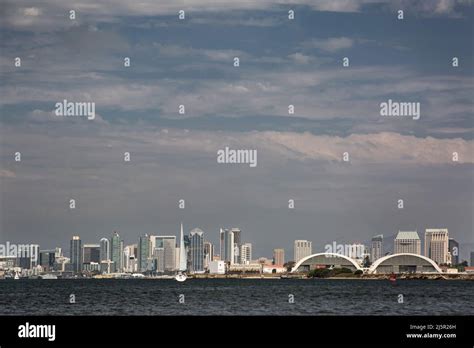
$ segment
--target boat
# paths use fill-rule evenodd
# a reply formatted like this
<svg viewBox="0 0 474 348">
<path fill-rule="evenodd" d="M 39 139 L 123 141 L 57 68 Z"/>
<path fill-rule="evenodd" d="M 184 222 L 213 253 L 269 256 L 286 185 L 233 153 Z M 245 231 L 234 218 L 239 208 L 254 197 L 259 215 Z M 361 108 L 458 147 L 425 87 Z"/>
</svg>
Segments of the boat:
<svg viewBox="0 0 474 348">
<path fill-rule="evenodd" d="M 15 272 L 14 280 L 19 280 L 20 278 L 17 272 Z"/>
<path fill-rule="evenodd" d="M 395 284 L 397 279 L 396 275 L 393 273 L 392 273 L 389 278 L 390 282 L 393 284 Z"/>
<path fill-rule="evenodd" d="M 180 254 L 179 261 L 180 259 L 179 265 L 178 272 L 175 277 L 175 279 L 179 282 L 184 282 L 187 278 L 186 272 L 187 266 L 187 257 L 184 242 L 183 228 L 183 224 L 181 223 L 180 244 Z"/>
</svg>

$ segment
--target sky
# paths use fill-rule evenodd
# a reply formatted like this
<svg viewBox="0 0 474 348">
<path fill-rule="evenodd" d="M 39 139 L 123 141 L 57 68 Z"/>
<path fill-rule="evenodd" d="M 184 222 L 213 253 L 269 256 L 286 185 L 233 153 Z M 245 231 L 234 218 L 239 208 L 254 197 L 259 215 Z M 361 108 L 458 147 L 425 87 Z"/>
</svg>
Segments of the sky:
<svg viewBox="0 0 474 348">
<path fill-rule="evenodd" d="M 219 227 L 241 227 L 243 241 L 252 243 L 254 256 L 271 257 L 273 248 L 285 248 L 287 261 L 293 257 L 293 241 L 300 238 L 313 241 L 313 251 L 324 251 L 325 244 L 368 242 L 373 235 L 384 234 L 390 247 L 398 230 L 417 230 L 422 238 L 426 228 L 445 228 L 461 245 L 461 257 L 465 259 L 474 248 L 473 193 L 474 146 L 473 117 L 473 3 L 469 1 L 298 0 L 292 1 L 127 0 L 79 1 L 46 0 L 42 1 L 5 0 L 0 7 L 0 242 L 37 243 L 44 249 L 61 246 L 67 250 L 70 238 L 76 234 L 89 244 L 118 231 L 127 245 L 137 242 L 140 234 L 178 234 L 181 220 L 187 232 L 198 226 L 217 247 Z M 95 103 L 96 119 L 56 116 L 55 104 L 64 100 Z M 420 103 L 420 118 L 380 116 L 380 104 L 389 100 Z M 258 165 L 217 163 L 217 151 L 225 148 L 258 150 Z M 69 199 L 76 199 L 76 209 L 69 209 Z M 178 19 L 179 10 L 185 10 L 185 20 Z M 179 209 L 178 200 L 185 199 L 185 209 Z M 130 162 L 124 162 L 124 152 L 130 152 Z M 287 208 L 290 198 L 296 203 L 294 209 Z M 21 67 L 15 67 L 15 57 L 21 58 Z M 124 57 L 130 58 L 130 67 L 124 67 Z M 458 58 L 459 66 L 452 67 L 453 56 Z M 15 152 L 21 152 L 21 162 L 15 161 Z M 404 11 L 403 21 L 397 18 L 399 9 Z M 342 65 L 343 57 L 349 58 L 349 67 Z M 178 112 L 179 105 L 185 105 L 185 115 Z M 287 113 L 289 104 L 294 105 L 294 114 Z M 288 10 L 294 10 L 294 20 L 288 18 Z M 343 152 L 348 152 L 350 161 L 343 161 Z M 403 198 L 404 208 L 398 209 L 398 200 Z M 239 57 L 240 67 L 234 67 L 234 58 Z M 453 161 L 453 152 L 458 153 L 458 161 Z"/>
</svg>

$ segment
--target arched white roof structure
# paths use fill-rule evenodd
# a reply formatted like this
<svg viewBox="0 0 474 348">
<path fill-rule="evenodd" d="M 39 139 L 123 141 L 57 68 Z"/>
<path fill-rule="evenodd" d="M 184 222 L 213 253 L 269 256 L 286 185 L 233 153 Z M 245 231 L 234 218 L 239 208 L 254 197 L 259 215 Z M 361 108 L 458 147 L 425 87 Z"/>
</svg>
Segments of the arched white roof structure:
<svg viewBox="0 0 474 348">
<path fill-rule="evenodd" d="M 397 253 L 399 254 L 395 254 L 387 255 L 383 257 L 378 259 L 371 265 L 369 269 L 369 273 L 371 273 L 375 272 L 378 266 L 385 261 L 395 257 L 402 256 L 410 256 L 419 258 L 428 262 L 432 265 L 437 272 L 442 273 L 442 271 L 436 263 L 431 259 L 425 256 L 417 254 L 409 253 Z"/>
<path fill-rule="evenodd" d="M 332 257 L 336 258 L 339 257 L 344 259 L 350 262 L 356 269 L 357 270 L 362 270 L 362 269 L 357 262 L 353 259 L 345 255 L 336 253 L 316 253 L 303 258 L 296 263 L 291 272 L 295 272 L 304 262 L 314 257 L 321 256 Z"/>
</svg>

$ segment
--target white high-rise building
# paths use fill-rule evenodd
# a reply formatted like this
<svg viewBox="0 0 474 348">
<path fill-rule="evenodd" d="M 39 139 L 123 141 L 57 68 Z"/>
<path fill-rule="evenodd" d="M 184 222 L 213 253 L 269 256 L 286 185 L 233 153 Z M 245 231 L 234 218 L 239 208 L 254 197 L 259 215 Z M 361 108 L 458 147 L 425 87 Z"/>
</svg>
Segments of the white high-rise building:
<svg viewBox="0 0 474 348">
<path fill-rule="evenodd" d="M 212 260 L 213 262 L 214 254 L 214 247 L 212 243 L 208 241 L 207 241 L 205 242 L 204 243 L 204 269 L 209 269 L 209 265 Z"/>
<path fill-rule="evenodd" d="M 431 259 L 439 264 L 446 264 L 450 263 L 449 244 L 449 236 L 448 229 L 426 229 L 425 234 L 425 241 L 424 250 L 425 256 Z"/>
<path fill-rule="evenodd" d="M 410 253 L 414 254 L 421 255 L 421 241 L 416 231 L 399 231 L 394 241 L 394 254 L 403 253 Z"/>
<path fill-rule="evenodd" d="M 294 262 L 297 262 L 303 258 L 312 254 L 312 243 L 311 241 L 303 240 L 295 240 L 294 243 Z"/>
<path fill-rule="evenodd" d="M 252 259 L 252 244 L 250 243 L 244 243 L 241 245 L 240 252 L 240 256 L 241 260 L 240 263 L 243 264 L 250 264 L 250 263 Z"/>
</svg>

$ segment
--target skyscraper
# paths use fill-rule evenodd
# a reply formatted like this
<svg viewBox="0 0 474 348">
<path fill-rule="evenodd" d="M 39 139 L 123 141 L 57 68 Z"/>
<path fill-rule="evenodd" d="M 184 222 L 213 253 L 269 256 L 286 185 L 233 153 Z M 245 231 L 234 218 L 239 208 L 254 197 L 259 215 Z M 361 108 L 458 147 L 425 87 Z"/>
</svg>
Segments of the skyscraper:
<svg viewBox="0 0 474 348">
<path fill-rule="evenodd" d="M 274 265 L 281 266 L 285 263 L 284 250 L 284 249 L 279 248 L 273 250 L 273 261 Z"/>
<path fill-rule="evenodd" d="M 221 228 L 220 231 L 220 256 L 221 260 L 234 264 L 235 254 L 235 247 L 234 234 L 233 232 L 226 229 Z"/>
<path fill-rule="evenodd" d="M 252 260 L 252 244 L 250 243 L 243 243 L 241 246 L 240 251 L 240 255 L 241 259 L 240 263 L 243 264 L 249 264 Z"/>
<path fill-rule="evenodd" d="M 137 244 L 131 244 L 133 245 L 128 245 L 124 247 L 124 263 L 123 267 L 125 272 L 135 272 L 137 269 Z"/>
<path fill-rule="evenodd" d="M 144 234 L 146 235 L 140 236 L 138 246 L 138 271 L 141 272 L 145 272 L 147 269 L 147 263 L 148 259 L 150 256 L 150 240 L 148 234 Z"/>
<path fill-rule="evenodd" d="M 111 259 L 114 263 L 114 272 L 122 272 L 123 264 L 123 242 L 120 238 L 120 235 L 115 231 L 114 232 L 111 239 L 110 246 L 110 253 Z"/>
<path fill-rule="evenodd" d="M 77 273 L 81 272 L 82 268 L 82 244 L 81 240 L 79 236 L 73 236 L 72 240 L 70 242 L 70 262 L 72 269 L 73 273 Z"/>
<path fill-rule="evenodd" d="M 371 242 L 370 256 L 370 260 L 372 263 L 383 256 L 384 255 L 383 250 L 383 235 L 379 235 L 372 237 Z"/>
<path fill-rule="evenodd" d="M 191 265 L 190 270 L 195 273 L 200 273 L 204 272 L 204 242 L 203 231 L 198 228 L 194 228 L 190 233 L 190 257 Z"/>
<path fill-rule="evenodd" d="M 100 263 L 100 245 L 98 244 L 84 244 L 82 248 L 82 262 L 85 263 L 92 263 L 90 262 Z"/>
<path fill-rule="evenodd" d="M 238 228 L 232 228 L 231 231 L 233 233 L 234 243 L 234 258 L 233 263 L 235 264 L 239 264 L 240 262 L 240 256 L 241 236 L 241 230 Z"/>
<path fill-rule="evenodd" d="M 185 272 L 187 269 L 187 255 L 184 237 L 183 229 L 183 225 L 181 222 L 180 239 L 180 243 L 179 250 L 180 254 L 179 259 L 179 264 L 178 271 L 181 272 Z"/>
<path fill-rule="evenodd" d="M 394 241 L 394 254 L 401 253 L 411 253 L 421 255 L 421 241 L 417 232 L 415 231 L 399 231 Z"/>
<path fill-rule="evenodd" d="M 294 262 L 297 262 L 303 258 L 312 254 L 312 243 L 311 241 L 303 240 L 295 240 L 294 243 Z"/>
<path fill-rule="evenodd" d="M 448 250 L 449 250 L 449 234 L 447 229 L 426 229 L 425 234 L 425 249 L 424 247 L 425 256 L 430 258 L 439 264 L 446 264 L 450 262 Z"/>
<path fill-rule="evenodd" d="M 162 268 L 158 271 L 163 272 L 174 272 L 176 269 L 176 236 L 154 236 L 154 246 L 155 250 L 159 250 L 157 255 L 161 255 L 162 261 L 160 261 L 162 264 Z"/>
<path fill-rule="evenodd" d="M 204 242 L 204 268 L 207 269 L 209 268 L 209 265 L 212 260 L 213 262 L 214 252 L 214 248 L 212 243 L 208 241 Z"/>
<path fill-rule="evenodd" d="M 54 250 L 40 250 L 39 255 L 39 265 L 41 265 L 44 271 L 49 271 L 53 269 L 55 261 L 56 250 L 52 249 Z"/>
<path fill-rule="evenodd" d="M 101 263 L 103 261 L 110 260 L 110 244 L 108 239 L 106 238 L 102 238 L 100 241 L 100 259 Z"/>
<path fill-rule="evenodd" d="M 470 266 L 474 266 L 474 251 L 471 251 L 470 256 Z"/>
<path fill-rule="evenodd" d="M 459 264 L 459 251 L 460 253 L 459 247 L 459 243 L 455 240 L 452 238 L 450 238 L 449 241 L 448 249 L 451 256 L 451 262 L 454 266 L 455 265 Z"/>
</svg>

